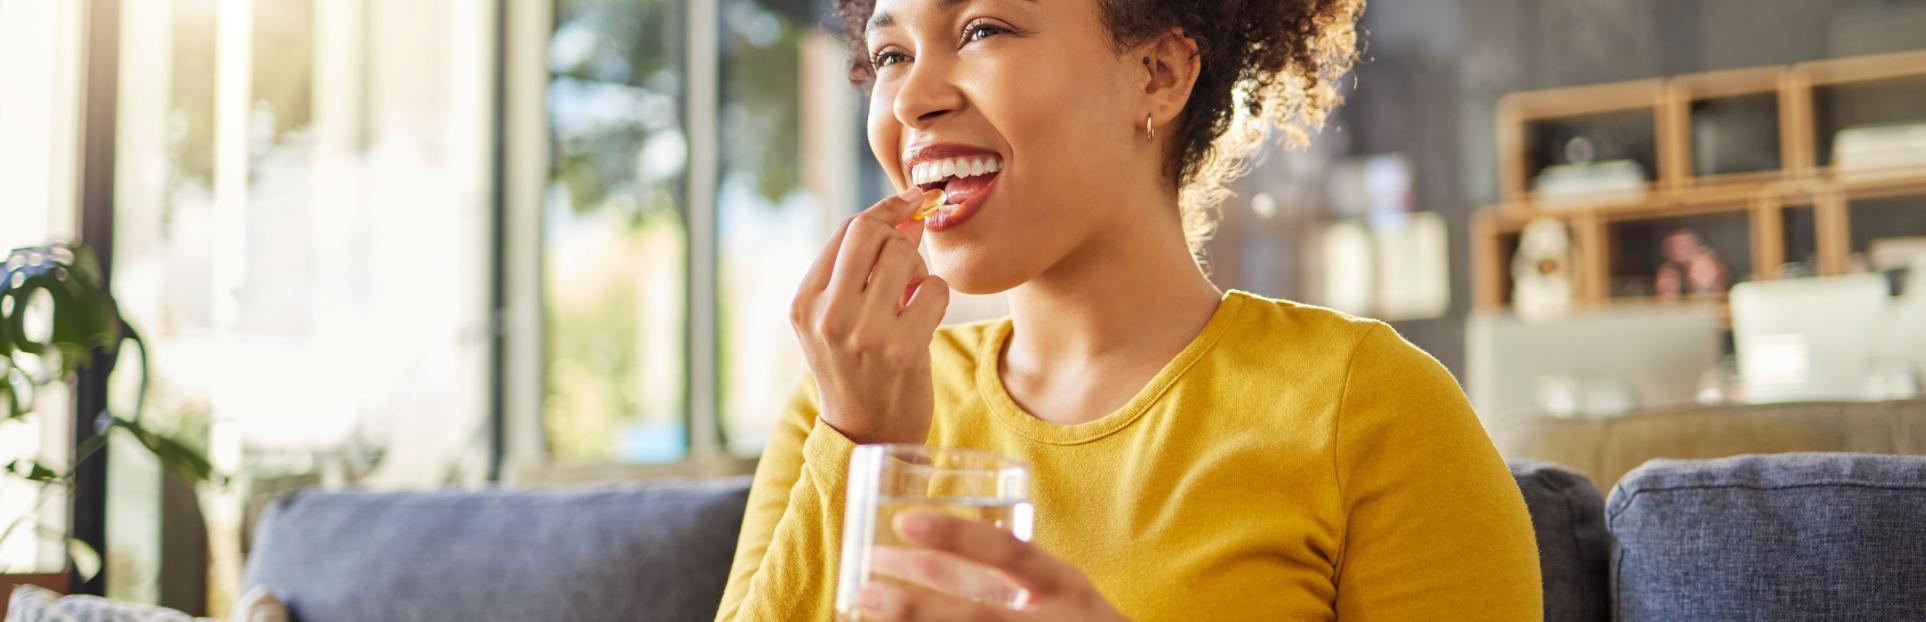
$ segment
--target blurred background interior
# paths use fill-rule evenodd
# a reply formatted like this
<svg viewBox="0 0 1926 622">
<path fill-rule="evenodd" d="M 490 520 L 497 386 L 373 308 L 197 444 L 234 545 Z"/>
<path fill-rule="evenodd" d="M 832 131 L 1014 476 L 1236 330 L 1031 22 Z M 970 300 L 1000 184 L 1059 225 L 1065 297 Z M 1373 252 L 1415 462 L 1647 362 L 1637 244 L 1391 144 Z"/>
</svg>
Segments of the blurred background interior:
<svg viewBox="0 0 1926 622">
<path fill-rule="evenodd" d="M 100 256 L 123 314 L 144 333 L 153 368 L 147 418 L 205 451 L 227 486 L 188 486 L 163 475 L 151 456 L 113 446 L 103 480 L 75 496 L 16 477 L 0 483 L 0 513 L 62 528 L 72 516 L 105 516 L 100 534 L 79 534 L 104 553 L 104 573 L 68 587 L 202 612 L 234 599 L 258 509 L 279 493 L 307 486 L 413 489 L 498 482 L 527 485 L 748 473 L 804 364 L 785 317 L 794 283 L 833 223 L 889 192 L 862 136 L 866 99 L 845 81 L 845 46 L 825 26 L 826 0 L 0 0 L 0 250 L 56 240 L 84 241 Z M 1459 376 L 1503 453 L 1570 463 L 1606 485 L 1645 457 L 1820 449 L 1926 453 L 1919 398 L 1926 361 L 1926 0 L 1372 0 L 1364 19 L 1369 41 L 1346 104 L 1308 150 L 1269 152 L 1227 205 L 1208 257 L 1217 284 L 1385 319 Z M 118 387 L 84 383 L 43 390 L 37 419 L 0 423 L 0 452 L 57 462 L 72 454 L 77 404 Z M 60 572 L 70 549 L 24 529 L 0 541 L 6 573 Z M 959 300 L 953 321 L 1000 315 L 1000 300 Z"/>
</svg>

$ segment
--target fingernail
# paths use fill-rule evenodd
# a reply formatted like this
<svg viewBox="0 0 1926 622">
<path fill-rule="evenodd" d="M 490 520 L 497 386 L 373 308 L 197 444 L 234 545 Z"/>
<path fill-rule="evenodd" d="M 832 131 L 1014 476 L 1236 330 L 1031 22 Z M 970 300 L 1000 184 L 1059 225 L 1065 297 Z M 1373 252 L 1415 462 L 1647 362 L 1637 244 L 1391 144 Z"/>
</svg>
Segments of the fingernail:
<svg viewBox="0 0 1926 622">
<path fill-rule="evenodd" d="M 886 585 L 873 583 L 864 587 L 858 594 L 857 603 L 858 608 L 871 615 L 879 615 L 890 610 L 893 603 L 894 595 Z"/>
<path fill-rule="evenodd" d="M 924 194 L 924 189 L 913 185 L 906 188 L 897 194 L 895 198 L 905 201 L 910 201 Z"/>
<path fill-rule="evenodd" d="M 932 522 L 930 517 L 914 512 L 910 512 L 897 515 L 895 521 L 897 530 L 903 537 L 919 542 L 923 541 L 930 531 Z"/>
</svg>

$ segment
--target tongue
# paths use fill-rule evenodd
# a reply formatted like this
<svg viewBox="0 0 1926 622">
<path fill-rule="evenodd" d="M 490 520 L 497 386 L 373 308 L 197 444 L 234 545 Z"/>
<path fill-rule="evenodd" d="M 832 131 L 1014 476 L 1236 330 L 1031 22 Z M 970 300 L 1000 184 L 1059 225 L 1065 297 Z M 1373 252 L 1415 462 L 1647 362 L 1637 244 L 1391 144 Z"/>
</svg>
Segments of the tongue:
<svg viewBox="0 0 1926 622">
<path fill-rule="evenodd" d="M 945 203 L 949 205 L 959 205 L 973 197 L 988 187 L 991 181 L 995 179 L 996 173 L 952 179 L 944 187 L 945 197 Z"/>
</svg>

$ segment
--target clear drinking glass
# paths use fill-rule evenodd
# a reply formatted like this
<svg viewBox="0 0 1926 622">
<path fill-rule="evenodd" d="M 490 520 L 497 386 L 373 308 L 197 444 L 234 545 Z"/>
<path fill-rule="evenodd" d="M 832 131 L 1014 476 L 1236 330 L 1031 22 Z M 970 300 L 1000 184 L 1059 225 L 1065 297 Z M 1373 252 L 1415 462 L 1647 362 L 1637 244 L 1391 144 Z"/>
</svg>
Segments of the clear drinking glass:
<svg viewBox="0 0 1926 622">
<path fill-rule="evenodd" d="M 852 453 L 845 503 L 845 518 L 836 601 L 837 620 L 853 622 L 863 620 L 856 607 L 857 594 L 871 581 L 887 581 L 917 589 L 932 590 L 967 599 L 1016 607 L 1022 604 L 1028 593 L 996 570 L 948 554 L 912 546 L 900 539 L 891 525 L 896 514 L 912 510 L 947 513 L 991 525 L 1029 542 L 1034 520 L 1030 499 L 1031 469 L 1023 461 L 990 452 L 909 445 L 863 445 Z"/>
</svg>

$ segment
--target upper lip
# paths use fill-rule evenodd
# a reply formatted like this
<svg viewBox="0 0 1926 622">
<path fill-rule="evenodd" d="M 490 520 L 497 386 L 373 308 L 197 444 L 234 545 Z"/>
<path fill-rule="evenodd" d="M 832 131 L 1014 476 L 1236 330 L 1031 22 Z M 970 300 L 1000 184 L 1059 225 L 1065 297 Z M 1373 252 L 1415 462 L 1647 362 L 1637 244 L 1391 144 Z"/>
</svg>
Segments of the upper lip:
<svg viewBox="0 0 1926 622">
<path fill-rule="evenodd" d="M 975 156 L 992 156 L 1002 161 L 1003 155 L 993 150 L 956 143 L 938 143 L 912 147 L 905 150 L 902 160 L 902 173 L 906 181 L 915 166 L 927 162 L 953 158 Z"/>
</svg>

